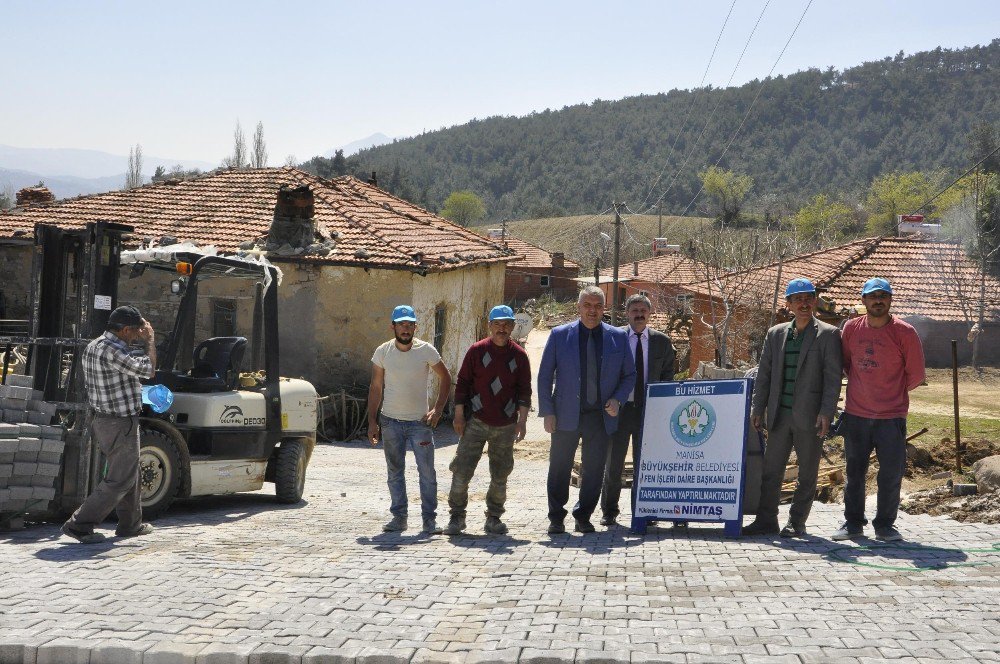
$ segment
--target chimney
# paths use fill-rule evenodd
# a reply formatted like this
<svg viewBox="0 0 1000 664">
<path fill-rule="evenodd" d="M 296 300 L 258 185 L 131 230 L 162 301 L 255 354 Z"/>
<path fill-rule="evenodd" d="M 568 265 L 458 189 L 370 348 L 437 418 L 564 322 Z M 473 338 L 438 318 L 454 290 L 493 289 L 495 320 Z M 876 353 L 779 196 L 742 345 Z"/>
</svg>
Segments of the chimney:
<svg viewBox="0 0 1000 664">
<path fill-rule="evenodd" d="M 368 181 L 368 185 L 369 184 L 373 186 L 378 187 L 378 183 L 376 171 L 372 171 L 371 177 Z"/>
<path fill-rule="evenodd" d="M 314 196 L 308 185 L 293 187 L 284 184 L 279 190 L 275 207 L 273 220 L 268 232 L 268 245 L 276 248 L 286 244 L 292 247 L 306 247 L 314 242 L 315 234 L 314 211 Z"/>
<path fill-rule="evenodd" d="M 565 260 L 563 252 L 553 252 L 551 260 L 552 267 L 561 269 L 565 267 Z"/>
<path fill-rule="evenodd" d="M 21 207 L 26 205 L 50 203 L 55 201 L 55 198 L 51 191 L 45 186 L 23 188 L 16 193 L 16 206 Z"/>
<path fill-rule="evenodd" d="M 639 273 L 638 265 L 638 261 L 633 261 L 633 277 L 638 277 Z"/>
</svg>

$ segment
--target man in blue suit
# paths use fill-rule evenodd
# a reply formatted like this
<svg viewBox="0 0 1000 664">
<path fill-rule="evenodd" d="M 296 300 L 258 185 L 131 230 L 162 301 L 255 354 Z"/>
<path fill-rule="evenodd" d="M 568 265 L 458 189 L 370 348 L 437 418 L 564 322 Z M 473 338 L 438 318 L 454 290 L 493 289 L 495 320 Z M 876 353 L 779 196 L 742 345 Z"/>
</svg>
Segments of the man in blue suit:
<svg viewBox="0 0 1000 664">
<path fill-rule="evenodd" d="M 587 286 L 579 294 L 578 303 L 579 321 L 553 328 L 546 344 L 538 371 L 539 416 L 543 417 L 546 432 L 551 434 L 550 461 L 547 484 L 549 511 L 549 534 L 563 533 L 572 467 L 577 447 L 582 439 L 582 462 L 579 498 L 573 510 L 576 532 L 595 532 L 590 518 L 599 501 L 603 478 L 603 472 L 610 436 L 617 430 L 619 409 L 634 387 L 635 368 L 626 333 L 602 322 L 606 298 L 597 286 Z"/>
</svg>

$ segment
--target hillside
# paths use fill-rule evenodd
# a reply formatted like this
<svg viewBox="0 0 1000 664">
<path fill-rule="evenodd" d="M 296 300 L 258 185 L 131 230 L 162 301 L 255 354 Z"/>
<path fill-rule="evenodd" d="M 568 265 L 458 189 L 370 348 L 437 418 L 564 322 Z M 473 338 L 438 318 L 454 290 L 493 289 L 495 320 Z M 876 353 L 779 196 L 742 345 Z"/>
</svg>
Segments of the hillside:
<svg viewBox="0 0 1000 664">
<path fill-rule="evenodd" d="M 608 208 L 613 200 L 624 200 L 635 212 L 644 212 L 662 194 L 666 212 L 681 213 L 699 188 L 697 173 L 718 160 L 752 103 L 752 113 L 719 165 L 749 173 L 756 183 L 751 195 L 769 194 L 799 202 L 820 191 L 858 191 L 875 176 L 890 171 L 946 169 L 954 173 L 968 163 L 967 134 L 976 123 L 1000 121 L 1000 38 L 988 45 L 888 57 L 841 71 L 813 69 L 767 80 L 755 104 L 761 81 L 725 89 L 680 90 L 542 111 L 525 117 L 491 117 L 361 151 L 351 165 L 360 175 L 378 171 L 380 185 L 436 211 L 450 191 L 469 188 L 486 199 L 489 219 L 537 217 L 598 212 Z"/>
</svg>

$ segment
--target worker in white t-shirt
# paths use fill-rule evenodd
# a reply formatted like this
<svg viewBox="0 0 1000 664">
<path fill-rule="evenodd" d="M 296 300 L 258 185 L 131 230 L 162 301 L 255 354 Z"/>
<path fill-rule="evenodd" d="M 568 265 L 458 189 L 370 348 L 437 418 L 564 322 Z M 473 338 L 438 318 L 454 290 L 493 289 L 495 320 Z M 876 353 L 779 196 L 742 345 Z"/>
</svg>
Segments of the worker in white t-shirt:
<svg viewBox="0 0 1000 664">
<path fill-rule="evenodd" d="M 436 525 L 437 485 L 434 463 L 434 431 L 450 393 L 451 375 L 434 346 L 415 337 L 416 317 L 413 308 L 407 305 L 394 307 L 391 326 L 395 337 L 377 347 L 372 358 L 372 375 L 368 403 L 368 436 L 373 446 L 378 444 L 381 435 L 387 466 L 392 518 L 382 529 L 387 532 L 404 531 L 407 527 L 408 504 L 405 483 L 405 451 L 412 449 L 418 470 L 424 533 L 441 534 L 441 529 Z M 432 369 L 440 379 L 436 403 L 429 407 L 428 373 Z"/>
</svg>

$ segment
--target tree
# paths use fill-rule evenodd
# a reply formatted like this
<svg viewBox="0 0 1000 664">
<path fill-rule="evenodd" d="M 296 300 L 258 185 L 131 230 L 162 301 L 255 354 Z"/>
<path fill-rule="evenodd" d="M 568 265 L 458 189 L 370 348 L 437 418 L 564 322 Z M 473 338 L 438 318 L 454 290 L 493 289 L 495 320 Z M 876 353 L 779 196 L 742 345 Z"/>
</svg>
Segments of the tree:
<svg viewBox="0 0 1000 664">
<path fill-rule="evenodd" d="M 142 150 L 141 145 L 137 144 L 132 148 L 130 148 L 125 184 L 125 189 L 127 190 L 139 187 L 143 185 L 142 164 Z"/>
<path fill-rule="evenodd" d="M 854 213 L 848 206 L 836 201 L 831 201 L 826 194 L 821 194 L 814 197 L 812 201 L 798 211 L 793 218 L 793 222 L 796 233 L 801 241 L 819 247 L 828 246 L 834 244 L 844 236 L 846 230 L 852 225 Z"/>
<path fill-rule="evenodd" d="M 867 231 L 874 235 L 895 234 L 897 229 L 897 215 L 921 213 L 926 216 L 939 215 L 960 202 L 967 194 L 972 184 L 972 180 L 967 178 L 942 191 L 947 182 L 944 172 L 926 173 L 916 171 L 903 173 L 894 172 L 877 177 L 871 183 L 865 202 L 865 207 L 868 214 Z"/>
<path fill-rule="evenodd" d="M 13 186 L 9 181 L 5 181 L 0 189 L 0 210 L 7 210 L 12 208 L 15 203 L 15 196 Z"/>
<path fill-rule="evenodd" d="M 333 175 L 338 176 L 342 176 L 348 174 L 348 163 L 344 153 L 343 149 L 337 149 L 331 163 Z"/>
<path fill-rule="evenodd" d="M 196 168 L 188 170 L 181 164 L 176 164 L 171 167 L 169 171 L 162 166 L 158 166 L 152 178 L 152 182 L 158 182 L 170 180 L 183 180 L 192 178 L 201 175 L 202 171 Z"/>
<path fill-rule="evenodd" d="M 742 207 L 754 183 L 753 178 L 747 175 L 713 166 L 699 173 L 703 189 L 715 202 L 717 209 L 716 215 L 719 222 L 724 226 L 737 222 L 740 218 Z"/>
<path fill-rule="evenodd" d="M 250 167 L 255 168 L 265 168 L 267 164 L 268 153 L 267 152 L 263 134 L 263 127 L 262 122 L 258 121 L 253 139 Z"/>
<path fill-rule="evenodd" d="M 245 168 L 248 162 L 246 142 L 240 122 L 237 121 L 234 133 L 234 143 L 233 152 L 223 160 L 223 166 L 230 168 Z"/>
<path fill-rule="evenodd" d="M 467 226 L 485 217 L 485 205 L 481 198 L 471 191 L 464 190 L 452 192 L 447 198 L 441 210 L 441 215 L 463 226 Z"/>
</svg>

